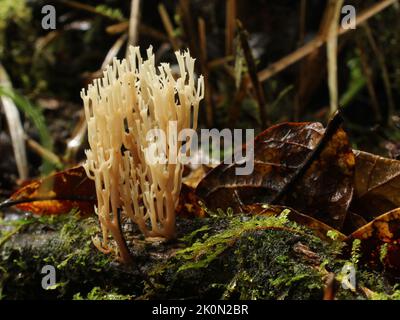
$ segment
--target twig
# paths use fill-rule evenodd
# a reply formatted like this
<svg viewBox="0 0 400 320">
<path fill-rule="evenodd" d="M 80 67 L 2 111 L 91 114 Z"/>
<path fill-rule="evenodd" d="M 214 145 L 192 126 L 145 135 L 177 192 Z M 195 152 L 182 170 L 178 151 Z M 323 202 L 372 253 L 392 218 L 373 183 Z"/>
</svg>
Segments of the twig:
<svg viewBox="0 0 400 320">
<path fill-rule="evenodd" d="M 113 18 L 108 15 L 105 14 L 98 10 L 94 7 L 90 5 L 84 4 L 77 1 L 71 0 L 60 0 L 61 3 L 72 8 L 73 8 L 96 14 L 112 20 Z"/>
<path fill-rule="evenodd" d="M 340 127 L 343 121 L 343 119 L 339 111 L 337 111 L 329 122 L 325 130 L 324 134 L 312 152 L 310 152 L 303 163 L 289 181 L 270 202 L 270 205 L 279 204 L 285 195 L 286 196 L 299 180 L 303 177 L 306 172 L 310 167 L 314 161 L 316 159 L 320 156 L 326 146 Z"/>
<path fill-rule="evenodd" d="M 261 125 L 264 128 L 267 124 L 265 108 L 266 106 L 265 98 L 262 86 L 257 75 L 256 65 L 249 45 L 248 40 L 247 34 L 244 29 L 240 21 L 237 21 L 237 27 L 240 39 L 241 44 L 246 61 L 251 82 L 255 91 L 257 100 L 259 106 L 259 110 Z"/>
<path fill-rule="evenodd" d="M 247 89 L 247 82 L 249 82 L 242 78 L 239 88 L 236 91 L 233 101 L 229 110 L 229 122 L 231 127 L 235 126 L 240 114 L 240 107 L 242 102 L 246 96 L 247 92 L 246 87 Z M 239 198 L 238 196 L 238 200 L 240 200 Z"/>
<path fill-rule="evenodd" d="M 163 33 L 141 22 L 138 27 L 138 31 L 140 36 L 142 34 L 160 41 L 164 42 L 168 41 L 168 37 Z M 107 27 L 106 28 L 106 32 L 110 34 L 116 34 L 125 32 L 128 28 L 129 27 L 129 23 L 128 21 L 124 21 L 116 24 L 111 25 Z"/>
<path fill-rule="evenodd" d="M 194 56 L 198 56 L 198 53 L 197 38 L 195 30 L 196 30 L 193 23 L 193 19 L 191 15 L 190 5 L 190 1 L 188 0 L 179 0 L 179 6 L 181 10 L 182 14 L 182 18 L 184 25 L 184 30 L 189 42 L 189 45 L 190 51 Z"/>
<path fill-rule="evenodd" d="M 174 33 L 174 29 L 164 4 L 160 3 L 158 7 L 158 10 L 163 24 L 168 36 L 170 42 L 172 46 L 175 51 L 179 50 L 179 46 L 176 38 Z"/>
<path fill-rule="evenodd" d="M 28 164 L 25 143 L 24 134 L 24 130 L 21 121 L 18 109 L 12 99 L 2 94 L 1 98 L 1 102 L 3 106 L 11 138 L 14 154 L 19 176 L 19 178 L 23 180 L 27 179 L 28 175 Z M 5 70 L 2 64 L 0 62 L 0 86 L 7 88 L 11 88 L 11 83 Z"/>
<path fill-rule="evenodd" d="M 128 37 L 128 33 L 125 33 L 120 36 L 109 50 L 106 55 L 101 66 L 101 68 L 93 72 L 85 74 L 86 78 L 90 79 L 94 79 L 102 76 L 103 71 L 112 61 L 117 55 L 124 44 Z"/>
<path fill-rule="evenodd" d="M 344 1 L 342 0 L 330 0 L 330 4 L 328 4 L 332 6 L 332 17 L 328 28 L 327 35 L 327 58 L 328 80 L 328 84 L 330 96 L 330 110 L 332 115 L 338 108 L 338 90 L 337 67 L 337 56 L 338 34 L 338 20 L 340 16 L 340 12 Z"/>
<path fill-rule="evenodd" d="M 306 30 L 305 32 L 306 24 L 306 16 L 307 4 L 307 0 L 301 0 L 300 6 L 299 25 L 299 44 L 303 44 L 305 37 L 305 36 Z"/>
<path fill-rule="evenodd" d="M 109 34 L 116 34 L 125 32 L 129 27 L 129 23 L 128 21 L 124 21 L 122 22 L 121 22 L 107 26 L 106 28 L 106 32 Z"/>
<path fill-rule="evenodd" d="M 208 62 L 208 68 L 210 69 L 214 69 L 220 66 L 230 62 L 234 60 L 234 57 L 232 56 L 227 56 L 225 57 L 217 58 Z"/>
<path fill-rule="evenodd" d="M 200 47 L 199 51 L 200 55 L 200 63 L 201 71 L 204 77 L 205 85 L 205 93 L 206 111 L 207 109 L 206 116 L 206 122 L 208 127 L 212 127 L 213 123 L 213 109 L 212 98 L 211 87 L 209 81 L 209 74 L 207 62 L 208 57 L 207 50 L 206 32 L 205 27 L 205 23 L 203 18 L 198 18 L 198 25 L 199 39 Z"/>
<path fill-rule="evenodd" d="M 225 44 L 226 56 L 231 56 L 233 52 L 233 40 L 235 31 L 236 11 L 236 0 L 226 0 L 226 17 L 225 38 Z"/>
<path fill-rule="evenodd" d="M 67 142 L 67 146 L 66 151 L 64 157 L 64 161 L 67 163 L 72 164 L 76 155 L 78 151 L 85 139 L 87 128 L 87 123 L 85 119 L 84 114 L 85 113 L 81 112 L 79 121 L 72 134 L 72 136 Z"/>
<path fill-rule="evenodd" d="M 26 137 L 27 141 L 27 144 L 31 149 L 33 151 L 37 154 L 42 158 L 48 161 L 54 165 L 60 170 L 63 166 L 62 162 L 58 156 L 51 151 L 45 148 L 41 145 L 32 139 L 28 137 Z"/>
<path fill-rule="evenodd" d="M 395 111 L 395 104 L 393 96 L 392 89 L 390 81 L 389 74 L 385 61 L 385 58 L 377 44 L 374 38 L 371 30 L 367 22 L 363 25 L 368 40 L 371 46 L 372 50 L 378 61 L 381 71 L 384 85 L 388 102 L 388 113 L 386 121 L 386 124 L 391 124 L 392 120 L 391 117 Z"/>
<path fill-rule="evenodd" d="M 92 6 L 69 0 L 61 0 L 61 4 L 62 3 L 67 6 L 81 10 L 101 16 L 112 20 L 116 20 L 111 17 L 100 12 L 94 7 Z M 158 40 L 162 41 L 166 41 L 169 39 L 163 33 L 143 23 L 141 23 L 137 26 L 139 34 L 143 34 Z M 106 33 L 113 34 L 125 32 L 129 26 L 129 21 L 123 21 L 106 27 Z"/>
<path fill-rule="evenodd" d="M 374 86 L 373 75 L 372 71 L 369 65 L 364 46 L 359 38 L 358 40 L 357 38 L 357 45 L 360 59 L 362 68 L 362 71 L 365 78 L 368 91 L 370 98 L 371 103 L 375 116 L 375 121 L 380 122 L 381 122 L 382 118 L 380 110 L 381 110 L 380 106 Z"/>
<path fill-rule="evenodd" d="M 128 41 L 126 51 L 126 56 L 128 56 L 129 52 L 129 46 L 134 46 L 137 44 L 138 40 L 138 27 L 140 19 L 140 0 L 132 0 L 131 3 L 131 8 L 129 24 Z"/>
<path fill-rule="evenodd" d="M 262 71 L 258 72 L 258 77 L 261 82 L 265 81 L 291 65 L 297 62 L 317 49 L 323 45 L 326 41 L 326 39 L 323 39 L 318 36 L 300 48 L 274 63 Z M 390 6 L 399 1 L 400 0 L 386 0 L 374 5 L 359 14 L 356 24 L 359 25 L 366 21 L 378 13 Z M 339 28 L 339 35 L 343 35 L 352 29 L 347 29 Z"/>
<path fill-rule="evenodd" d="M 101 68 L 102 70 L 106 68 L 112 61 L 117 55 L 121 48 L 125 42 L 127 40 L 128 36 L 125 32 L 123 35 L 121 35 L 109 50 L 104 60 L 103 61 Z M 129 46 L 128 44 L 127 49 Z"/>
<path fill-rule="evenodd" d="M 326 276 L 325 285 L 323 299 L 324 300 L 334 300 L 335 298 L 335 283 L 336 285 L 335 274 L 331 272 Z"/>
</svg>

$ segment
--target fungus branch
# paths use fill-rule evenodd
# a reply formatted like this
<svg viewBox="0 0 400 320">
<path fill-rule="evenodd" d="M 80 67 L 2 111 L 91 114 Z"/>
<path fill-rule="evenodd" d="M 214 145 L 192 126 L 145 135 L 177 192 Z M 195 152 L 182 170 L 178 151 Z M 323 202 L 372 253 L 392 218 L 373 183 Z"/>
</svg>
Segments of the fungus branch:
<svg viewBox="0 0 400 320">
<path fill-rule="evenodd" d="M 128 253 L 119 226 L 118 213 L 136 223 L 145 236 L 157 236 L 169 239 L 175 236 L 175 210 L 179 197 L 183 167 L 179 160 L 183 148 L 177 137 L 169 138 L 172 123 L 176 128 L 176 132 L 186 129 L 196 129 L 199 103 L 204 95 L 204 81 L 202 75 L 195 86 L 194 59 L 190 57 L 189 52 L 176 52 L 179 69 L 179 75 L 176 80 L 168 64 L 162 64 L 156 68 L 154 55 L 150 47 L 147 51 L 147 59 L 143 60 L 138 47 L 130 47 L 128 58 L 121 61 L 114 59 L 113 64 L 105 69 L 103 78 L 95 80 L 86 91 L 82 90 L 86 118 L 88 125 L 88 134 L 90 149 L 86 152 L 87 160 L 84 166 L 88 176 L 95 181 L 98 202 L 97 211 L 102 230 L 102 241 L 97 240 L 96 245 L 106 251 L 111 251 L 108 239 L 111 234 L 117 245 L 118 256 L 125 261 Z M 154 128 L 169 136 L 160 147 L 160 139 L 150 134 Z M 149 150 L 152 150 L 153 159 L 149 158 Z M 184 151 L 188 153 L 189 147 L 186 143 Z"/>
</svg>

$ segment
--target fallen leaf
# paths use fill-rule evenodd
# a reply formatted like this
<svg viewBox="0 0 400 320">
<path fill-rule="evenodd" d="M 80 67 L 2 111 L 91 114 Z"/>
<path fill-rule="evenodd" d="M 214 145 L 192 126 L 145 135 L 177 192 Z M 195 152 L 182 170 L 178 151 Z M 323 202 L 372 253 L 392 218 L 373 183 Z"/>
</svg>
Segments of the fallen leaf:
<svg viewBox="0 0 400 320">
<path fill-rule="evenodd" d="M 363 226 L 368 223 L 362 216 L 351 211 L 348 211 L 342 230 L 345 234 L 350 234 Z"/>
<path fill-rule="evenodd" d="M 83 167 L 76 167 L 30 183 L 17 191 L 7 200 L 0 205 L 0 208 L 14 205 L 21 210 L 39 215 L 58 215 L 68 213 L 74 208 L 79 209 L 81 215 L 88 215 L 94 213 L 94 206 L 96 202 L 96 192 L 94 182 L 87 177 Z"/>
<path fill-rule="evenodd" d="M 254 170 L 252 174 L 239 176 L 234 170 L 242 164 L 221 164 L 210 172 L 198 185 L 196 192 L 205 202 L 210 209 L 233 207 L 234 211 L 242 210 L 243 205 L 257 203 L 278 204 L 285 205 L 312 216 L 337 229 L 342 227 L 353 192 L 354 157 L 346 133 L 339 127 L 340 119 L 337 114 L 325 130 L 320 123 L 285 123 L 273 126 L 256 137 L 254 144 Z"/>
<path fill-rule="evenodd" d="M 195 217 L 199 217 L 201 218 L 206 216 L 206 212 L 199 202 L 200 200 L 196 194 L 193 188 L 183 183 L 182 186 L 177 207 L 176 208 L 176 215 L 179 216 L 188 218 Z"/>
<path fill-rule="evenodd" d="M 210 168 L 204 165 L 201 165 L 195 168 L 191 168 L 187 166 L 184 167 L 184 175 L 182 178 L 182 183 L 192 188 L 196 188 L 199 183 L 204 177 L 212 168 Z"/>
<path fill-rule="evenodd" d="M 400 208 L 398 208 L 382 215 L 373 220 L 350 235 L 348 239 L 350 243 L 355 239 L 361 239 L 361 260 L 367 263 L 374 268 L 382 269 L 382 266 L 387 271 L 396 276 L 400 276 Z"/>
<path fill-rule="evenodd" d="M 386 158 L 360 151 L 355 151 L 356 161 L 354 199 L 352 203 L 352 210 L 362 216 L 369 221 L 382 214 L 396 208 L 400 207 L 400 161 Z"/>
<path fill-rule="evenodd" d="M 83 167 L 77 167 L 66 171 L 60 172 L 40 180 L 34 181 L 26 185 L 13 194 L 8 200 L 0 204 L 0 208 L 14 205 L 21 210 L 39 215 L 58 215 L 68 213 L 74 208 L 79 209 L 80 213 L 85 216 L 94 213 L 94 207 L 97 201 L 94 182 L 87 177 Z M 186 184 L 182 184 L 178 205 L 176 209 L 177 215 L 185 217 L 204 217 L 206 213 L 199 203 L 199 199 L 192 188 Z"/>
</svg>

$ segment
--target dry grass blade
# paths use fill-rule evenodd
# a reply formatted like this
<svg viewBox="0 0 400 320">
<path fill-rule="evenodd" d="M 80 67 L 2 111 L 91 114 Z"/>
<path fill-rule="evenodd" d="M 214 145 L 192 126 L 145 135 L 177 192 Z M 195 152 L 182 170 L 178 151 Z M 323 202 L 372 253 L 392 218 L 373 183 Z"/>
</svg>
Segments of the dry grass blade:
<svg viewBox="0 0 400 320">
<path fill-rule="evenodd" d="M 166 42 L 168 41 L 168 37 L 163 33 L 141 22 L 138 26 L 138 31 L 140 35 L 142 34 L 149 37 L 162 42 Z M 106 32 L 109 34 L 116 34 L 125 32 L 129 27 L 129 23 L 128 21 L 124 21 L 119 23 L 110 25 L 106 28 Z"/>
<path fill-rule="evenodd" d="M 25 143 L 23 126 L 22 125 L 18 109 L 12 99 L 6 96 L 2 95 L 1 98 L 1 102 L 3 106 L 11 138 L 16 162 L 19 176 L 20 179 L 24 180 L 28 178 L 28 166 Z M 0 62 L 0 85 L 7 88 L 11 88 L 11 84 L 9 80 L 8 76 L 4 68 Z"/>
<path fill-rule="evenodd" d="M 26 137 L 27 144 L 31 149 L 33 151 L 37 154 L 42 158 L 52 163 L 55 167 L 59 169 L 63 167 L 63 165 L 61 159 L 55 154 L 51 151 L 45 148 L 38 143 L 34 140 L 29 138 L 30 137 Z"/>
<path fill-rule="evenodd" d="M 381 109 L 377 93 L 375 89 L 374 84 L 373 72 L 370 65 L 366 51 L 365 47 L 361 40 L 357 38 L 357 45 L 362 68 L 363 73 L 365 77 L 368 91 L 370 98 L 372 108 L 375 115 L 375 121 L 379 123 L 382 119 L 381 113 Z"/>
<path fill-rule="evenodd" d="M 189 44 L 190 51 L 194 56 L 198 56 L 198 48 L 196 30 L 195 25 L 195 21 L 192 16 L 191 11 L 190 0 L 179 0 L 179 6 L 181 11 L 183 24 L 185 33 Z"/>
<path fill-rule="evenodd" d="M 179 50 L 179 45 L 174 33 L 174 29 L 171 21 L 167 11 L 164 5 L 163 3 L 159 4 L 158 9 L 162 22 L 166 31 L 170 42 L 172 46 L 175 51 Z"/>
<path fill-rule="evenodd" d="M 127 56 L 129 52 L 128 51 L 129 45 L 135 46 L 137 44 L 138 38 L 138 27 L 140 20 L 140 0 L 132 0 L 131 3 L 131 8 L 129 24 L 129 32 L 128 43 L 126 52 L 126 56 Z"/>
<path fill-rule="evenodd" d="M 125 32 L 122 36 L 120 36 L 110 49 L 107 54 L 102 64 L 101 69 L 105 69 L 112 61 L 114 57 L 116 57 L 121 48 L 125 42 L 127 40 L 128 36 Z"/>
<path fill-rule="evenodd" d="M 312 40 L 300 48 L 274 63 L 265 69 L 260 71 L 258 74 L 259 81 L 263 82 L 295 63 L 302 59 L 323 45 L 326 41 L 326 39 L 322 39 L 319 37 L 317 37 Z M 359 14 L 357 20 L 357 25 L 361 24 L 382 11 L 395 3 L 398 3 L 398 0 L 388 0 L 377 3 Z M 347 29 L 339 28 L 339 35 L 345 34 L 352 29 Z"/>
<path fill-rule="evenodd" d="M 235 23 L 237 14 L 236 10 L 237 3 L 236 5 L 236 0 L 226 0 L 226 17 L 225 38 L 225 44 L 226 56 L 228 56 L 232 55 L 233 51 L 233 40 L 235 32 Z"/>
<path fill-rule="evenodd" d="M 108 65 L 112 63 L 112 61 L 117 55 L 126 41 L 128 37 L 128 33 L 125 33 L 120 36 L 109 50 L 107 53 L 106 57 L 104 59 L 100 69 L 92 73 L 87 73 L 87 78 L 90 80 L 100 77 L 102 75 L 103 71 Z"/>
<path fill-rule="evenodd" d="M 374 38 L 372 31 L 366 22 L 363 27 L 367 38 L 374 54 L 378 61 L 381 70 L 383 83 L 384 85 L 388 102 L 388 116 L 385 123 L 390 124 L 391 122 L 391 117 L 394 113 L 396 108 L 392 91 L 391 83 L 388 70 L 385 62 L 385 58 L 382 52 Z"/>
<path fill-rule="evenodd" d="M 67 146 L 64 158 L 64 161 L 71 164 L 74 163 L 76 155 L 78 151 L 85 139 L 87 130 L 87 125 L 83 112 L 81 112 L 80 117 L 80 119 L 73 132 L 71 137 L 67 142 Z"/>
<path fill-rule="evenodd" d="M 255 91 L 257 100 L 259 106 L 259 110 L 261 125 L 263 128 L 267 126 L 266 111 L 265 112 L 266 105 L 265 98 L 262 86 L 257 75 L 256 63 L 255 62 L 248 42 L 248 38 L 247 34 L 242 25 L 240 21 L 237 21 L 237 27 L 241 44 L 245 58 L 251 82 Z"/>
<path fill-rule="evenodd" d="M 329 5 L 332 5 L 332 10 L 331 21 L 329 21 L 329 25 L 327 35 L 327 57 L 328 63 L 327 67 L 328 71 L 328 84 L 330 95 L 330 110 L 332 115 L 338 108 L 338 96 L 337 63 L 337 56 L 338 34 L 338 21 L 343 2 L 343 0 L 331 0 Z"/>
<path fill-rule="evenodd" d="M 301 0 L 300 6 L 299 23 L 299 43 L 302 44 L 303 44 L 305 36 L 306 30 L 306 20 L 307 4 L 307 0 Z"/>
<path fill-rule="evenodd" d="M 198 20 L 199 38 L 200 46 L 199 50 L 200 54 L 200 63 L 201 73 L 203 74 L 205 81 L 205 95 L 206 111 L 207 109 L 206 116 L 206 122 L 209 127 L 212 127 L 213 123 L 213 111 L 212 96 L 210 84 L 208 80 L 209 78 L 209 73 L 207 61 L 208 59 L 207 49 L 206 30 L 205 23 L 204 19 L 200 18 Z"/>
</svg>

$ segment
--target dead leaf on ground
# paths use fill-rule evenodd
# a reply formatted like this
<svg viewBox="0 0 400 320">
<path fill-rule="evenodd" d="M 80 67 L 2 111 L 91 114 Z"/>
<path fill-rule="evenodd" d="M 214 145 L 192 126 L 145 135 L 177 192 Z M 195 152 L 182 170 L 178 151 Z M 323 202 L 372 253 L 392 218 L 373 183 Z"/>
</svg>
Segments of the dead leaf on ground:
<svg viewBox="0 0 400 320">
<path fill-rule="evenodd" d="M 176 215 L 179 216 L 189 218 L 193 217 L 197 217 L 201 218 L 206 216 L 206 213 L 203 207 L 199 203 L 200 199 L 198 197 L 195 193 L 194 189 L 188 185 L 182 184 L 181 193 L 180 191 L 179 201 L 176 210 Z"/>
<path fill-rule="evenodd" d="M 382 214 L 396 208 L 400 207 L 400 161 L 391 159 L 385 158 L 365 152 L 359 151 L 355 151 L 356 158 L 355 181 L 355 194 L 351 209 L 369 221 Z"/>
<path fill-rule="evenodd" d="M 94 182 L 87 177 L 83 167 L 76 167 L 50 176 L 43 179 L 32 182 L 18 190 L 7 200 L 0 205 L 0 207 L 4 207 L 14 205 L 21 210 L 40 215 L 58 215 L 70 212 L 73 208 L 77 208 L 82 215 L 89 215 L 94 213 L 94 206 L 96 202 L 96 192 Z"/>
<path fill-rule="evenodd" d="M 362 217 L 362 216 L 351 211 L 348 211 L 342 230 L 342 232 L 348 235 L 368 223 L 369 222 Z"/>
<path fill-rule="evenodd" d="M 398 208 L 380 216 L 356 231 L 349 236 L 348 241 L 351 242 L 355 239 L 361 239 L 361 245 L 362 261 L 366 262 L 371 266 L 377 268 L 381 268 L 383 265 L 386 270 L 395 275 L 400 276 L 400 208 Z"/>
<path fill-rule="evenodd" d="M 40 215 L 59 215 L 69 213 L 73 208 L 77 208 L 83 216 L 94 214 L 94 207 L 97 201 L 94 182 L 87 177 L 83 167 L 76 167 L 50 176 L 43 179 L 31 182 L 17 191 L 6 201 L 0 205 L 2 207 L 15 205 L 18 209 Z M 199 199 L 190 186 L 182 184 L 178 205 L 176 209 L 177 215 L 185 217 L 204 217 L 206 214 L 204 210 L 199 204 Z"/>
<path fill-rule="evenodd" d="M 337 229 L 342 227 L 353 192 L 354 157 L 346 134 L 339 126 L 339 122 L 337 114 L 328 126 L 326 132 L 320 123 L 285 123 L 273 126 L 256 137 L 254 146 L 255 152 L 254 170 L 252 174 L 240 176 L 236 175 L 235 168 L 242 166 L 236 163 L 230 164 L 222 164 L 215 168 L 201 181 L 196 191 L 210 209 L 231 207 L 236 211 L 240 211 L 244 205 L 256 203 L 278 204 L 285 205 L 312 216 Z"/>
<path fill-rule="evenodd" d="M 196 168 L 189 168 L 191 167 L 185 165 L 182 179 L 182 183 L 192 188 L 196 188 L 199 183 L 212 168 L 204 165 L 201 165 Z"/>
</svg>

